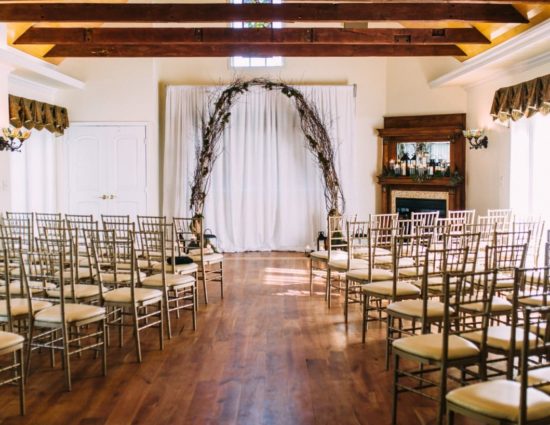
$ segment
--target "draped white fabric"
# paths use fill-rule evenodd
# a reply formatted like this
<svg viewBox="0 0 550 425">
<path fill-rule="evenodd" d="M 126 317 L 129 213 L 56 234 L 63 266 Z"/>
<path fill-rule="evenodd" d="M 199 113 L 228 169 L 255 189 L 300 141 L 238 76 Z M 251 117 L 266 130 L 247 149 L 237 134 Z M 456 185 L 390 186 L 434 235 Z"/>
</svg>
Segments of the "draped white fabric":
<svg viewBox="0 0 550 425">
<path fill-rule="evenodd" d="M 13 183 L 11 211 L 59 212 L 63 210 L 64 204 L 62 197 L 64 191 L 63 166 L 63 142 L 45 129 L 40 131 L 33 129 L 30 138 L 25 142 L 21 152 L 11 153 L 11 179 Z"/>
<path fill-rule="evenodd" d="M 307 149 L 298 114 L 292 101 L 279 92 L 253 87 L 248 93 L 244 94 L 232 108 L 230 122 L 223 135 L 222 151 L 215 165 L 205 207 L 205 226 L 212 229 L 224 250 L 234 252 L 249 250 L 303 250 L 308 245 L 313 246 L 318 232 L 326 227 L 326 211 L 320 171 L 314 157 Z M 221 88 L 211 87 L 170 86 L 167 91 L 164 156 L 163 213 L 168 216 L 189 216 L 190 189 L 196 158 L 196 147 L 200 137 L 201 117 Z M 352 86 L 297 86 L 316 105 L 327 124 L 327 128 L 335 145 L 337 170 L 342 183 L 348 211 L 353 207 L 353 158 L 355 139 L 355 101 Z"/>
</svg>

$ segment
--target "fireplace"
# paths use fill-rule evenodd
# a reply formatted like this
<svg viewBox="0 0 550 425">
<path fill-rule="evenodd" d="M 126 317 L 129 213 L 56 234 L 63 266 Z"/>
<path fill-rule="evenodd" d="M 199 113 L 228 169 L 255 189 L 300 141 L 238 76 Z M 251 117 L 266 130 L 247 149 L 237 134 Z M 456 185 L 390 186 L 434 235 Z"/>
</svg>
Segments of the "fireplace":
<svg viewBox="0 0 550 425">
<path fill-rule="evenodd" d="M 396 198 L 396 211 L 401 219 L 410 219 L 413 212 L 427 212 L 438 211 L 440 219 L 446 217 L 447 205 L 447 201 L 443 199 L 407 198 Z"/>
</svg>

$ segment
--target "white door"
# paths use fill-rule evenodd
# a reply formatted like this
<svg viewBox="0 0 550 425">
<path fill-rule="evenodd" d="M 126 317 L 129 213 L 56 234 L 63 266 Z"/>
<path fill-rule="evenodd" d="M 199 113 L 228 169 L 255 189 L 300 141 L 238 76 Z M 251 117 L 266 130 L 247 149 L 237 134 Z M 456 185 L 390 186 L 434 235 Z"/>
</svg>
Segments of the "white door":
<svg viewBox="0 0 550 425">
<path fill-rule="evenodd" d="M 72 125 L 67 134 L 67 162 L 69 195 L 68 204 L 69 212 L 73 214 L 93 214 L 98 217 L 102 214 L 129 214 L 133 216 L 146 213 L 147 168 L 146 153 L 146 127 L 142 125 L 99 125 Z"/>
</svg>

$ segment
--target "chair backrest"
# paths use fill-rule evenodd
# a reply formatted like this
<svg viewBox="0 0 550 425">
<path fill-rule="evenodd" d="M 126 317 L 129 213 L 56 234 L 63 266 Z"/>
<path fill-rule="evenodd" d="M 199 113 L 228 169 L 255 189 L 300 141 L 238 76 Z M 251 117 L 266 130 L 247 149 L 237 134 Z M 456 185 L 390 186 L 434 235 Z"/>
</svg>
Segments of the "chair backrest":
<svg viewBox="0 0 550 425">
<path fill-rule="evenodd" d="M 399 213 L 391 213 L 389 214 L 370 214 L 369 217 L 370 226 L 377 228 L 394 228 L 397 224 L 399 217 Z"/>
<path fill-rule="evenodd" d="M 541 217 L 528 217 L 512 222 L 512 231 L 516 232 L 521 231 L 530 231 L 530 236 L 528 252 L 528 257 L 532 266 L 539 266 L 539 258 L 545 222 Z"/>
<path fill-rule="evenodd" d="M 168 222 L 165 216 L 139 216 L 138 214 L 137 218 L 138 226 L 138 230 L 142 232 L 143 231 L 162 231 L 162 227 Z"/>
<path fill-rule="evenodd" d="M 161 263 L 162 269 L 162 273 L 166 272 L 175 273 L 175 259 L 178 244 L 174 224 L 170 223 L 162 226 L 154 226 L 158 229 L 147 230 L 136 232 L 135 239 L 141 241 L 140 245 L 144 256 L 151 264 L 153 261 Z M 195 255 L 200 255 L 202 261 L 204 254 L 204 249 L 200 249 Z M 167 259 L 170 259 L 168 266 Z"/>
<path fill-rule="evenodd" d="M 402 235 L 414 235 L 423 225 L 423 221 L 420 219 L 399 219 L 397 222 L 397 234 Z"/>
<path fill-rule="evenodd" d="M 346 222 L 346 230 L 347 250 L 348 254 L 347 258 L 348 262 L 348 270 L 351 270 L 351 262 L 356 256 L 365 257 L 369 254 L 369 221 L 361 221 L 355 220 Z"/>
<path fill-rule="evenodd" d="M 454 220 L 458 223 L 470 224 L 474 224 L 476 211 L 474 210 L 449 210 L 447 213 L 447 217 Z"/>
<path fill-rule="evenodd" d="M 0 265 L 0 284 L 4 289 L 0 294 L 5 302 L 5 313 L 0 315 L 0 324 L 5 322 L 8 332 L 14 332 L 14 319 L 12 307 L 12 282 L 19 286 L 19 298 L 27 293 L 27 276 L 25 270 L 23 252 L 23 243 L 20 237 L 13 238 L 9 237 L 0 237 L 0 254 L 2 261 Z M 13 271 L 18 269 L 17 277 L 13 275 Z M 21 316 L 16 319 L 21 320 Z"/>
<path fill-rule="evenodd" d="M 436 222 L 439 217 L 439 211 L 430 211 L 428 212 L 412 212 L 411 217 L 414 221 L 414 219 L 421 220 L 423 226 L 430 226 L 434 227 L 436 224 Z"/>
<path fill-rule="evenodd" d="M 519 425 L 527 424 L 527 413 L 528 389 L 531 388 L 547 390 L 550 385 L 550 379 L 548 374 L 535 373 L 539 370 L 550 367 L 550 358 L 548 354 L 550 351 L 550 306 L 544 306 L 540 307 L 527 307 L 524 313 L 525 317 L 523 329 L 523 334 L 522 353 L 520 363 L 520 382 L 521 383 Z M 532 338 L 533 333 L 538 338 Z M 534 357 L 537 361 L 532 361 Z"/>
<path fill-rule="evenodd" d="M 513 221 L 513 215 L 514 217 L 513 210 L 511 209 L 488 209 L 487 212 L 487 216 L 490 217 L 495 218 L 497 221 L 505 223 L 509 223 Z"/>
<path fill-rule="evenodd" d="M 40 236 L 40 229 L 46 225 L 51 222 L 59 221 L 63 221 L 62 214 L 60 213 L 35 213 L 35 217 L 36 225 L 38 232 L 37 232 Z"/>
<path fill-rule="evenodd" d="M 101 217 L 101 221 L 104 228 L 106 228 L 106 224 L 117 223 L 126 224 L 130 224 L 131 220 L 130 215 L 106 215 L 102 214 Z"/>
<path fill-rule="evenodd" d="M 73 223 L 71 222 L 82 223 L 90 223 L 95 222 L 93 215 L 71 214 L 65 214 L 65 219 L 67 223 Z"/>
<path fill-rule="evenodd" d="M 346 230 L 345 219 L 343 215 L 338 214 L 336 215 L 329 215 L 327 218 L 327 245 L 329 261 L 330 261 L 331 253 L 334 250 L 342 250 L 347 248 L 347 242 L 345 239 L 345 234 Z"/>
<path fill-rule="evenodd" d="M 51 232 L 60 229 L 68 229 L 65 220 L 61 219 L 41 219 L 37 218 L 37 223 L 38 237 L 43 237 L 47 233 L 51 234 Z M 61 233 L 58 237 L 64 237 Z"/>
<path fill-rule="evenodd" d="M 173 220 L 174 231 L 176 236 L 177 250 L 178 255 L 182 255 L 189 254 L 190 249 L 198 249 L 204 245 L 203 237 L 204 237 L 202 218 L 196 217 L 197 218 L 185 217 L 174 217 Z"/>
<path fill-rule="evenodd" d="M 16 220 L 22 220 L 24 221 L 29 220 L 32 231 L 33 237 L 34 239 L 35 219 L 35 214 L 32 212 L 6 212 L 6 219 L 11 220 L 15 219 Z"/>
<path fill-rule="evenodd" d="M 34 242 L 34 230 L 33 221 L 28 218 L 8 217 L 2 220 L 0 235 L 9 238 L 16 238 L 20 237 L 22 242 L 22 249 L 27 250 L 32 250 Z"/>
</svg>

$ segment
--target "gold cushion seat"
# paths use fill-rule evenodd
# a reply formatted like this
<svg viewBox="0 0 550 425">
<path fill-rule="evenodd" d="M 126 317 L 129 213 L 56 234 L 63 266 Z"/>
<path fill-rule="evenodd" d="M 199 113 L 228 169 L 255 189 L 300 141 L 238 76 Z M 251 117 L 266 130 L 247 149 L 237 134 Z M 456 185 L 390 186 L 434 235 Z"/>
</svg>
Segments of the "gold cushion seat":
<svg viewBox="0 0 550 425">
<path fill-rule="evenodd" d="M 540 292 L 535 288 L 531 288 L 524 291 L 520 291 L 518 294 L 518 303 L 523 305 L 530 306 L 541 306 L 546 305 L 550 303 L 550 295 L 546 296 L 542 295 L 535 295 Z M 513 301 L 513 292 L 506 295 L 507 300 L 511 302 Z"/>
<path fill-rule="evenodd" d="M 79 267 L 78 272 L 78 278 L 81 279 L 89 279 L 95 275 L 95 273 L 89 271 L 91 270 L 87 267 Z M 70 270 L 66 270 L 64 271 L 63 272 L 63 276 L 64 280 L 69 280 L 73 275 L 76 280 L 77 274 L 76 270 L 72 271 L 72 275 Z M 54 277 L 59 278 L 60 276 L 60 272 L 56 272 Z"/>
<path fill-rule="evenodd" d="M 152 260 L 150 261 L 146 259 L 138 259 L 137 262 L 137 267 L 140 269 L 145 269 L 152 268 L 156 265 L 160 265 L 160 262 Z M 131 268 L 131 264 L 129 263 L 117 263 L 117 269 L 122 270 L 130 270 Z"/>
<path fill-rule="evenodd" d="M 185 287 L 192 287 L 195 282 L 194 276 L 188 275 L 165 274 L 165 281 L 167 286 L 174 289 L 179 289 Z M 162 274 L 156 274 L 148 277 L 144 279 L 142 283 L 144 287 L 162 287 L 163 284 L 162 279 Z"/>
<path fill-rule="evenodd" d="M 15 317 L 25 315 L 29 313 L 29 303 L 27 298 L 11 298 L 10 302 L 11 306 L 11 314 Z M 49 302 L 40 300 L 31 300 L 32 306 L 33 311 L 35 312 L 51 306 L 53 305 Z M 7 300 L 0 300 L 0 316 L 7 316 Z"/>
<path fill-rule="evenodd" d="M 378 256 L 373 259 L 374 264 L 385 265 L 389 265 L 393 264 L 393 258 L 390 254 L 390 256 Z M 409 257 L 404 257 L 399 259 L 398 267 L 406 268 L 415 266 L 415 262 L 413 258 Z M 422 269 L 420 266 L 420 270 Z"/>
<path fill-rule="evenodd" d="M 371 269 L 370 281 L 384 281 L 393 278 L 393 274 L 391 270 L 377 268 Z M 346 277 L 350 279 L 359 281 L 364 280 L 368 281 L 369 277 L 369 268 L 365 269 L 357 269 L 350 271 L 346 273 Z"/>
<path fill-rule="evenodd" d="M 537 369 L 533 369 L 528 371 L 528 385 L 533 386 L 544 384 L 544 385 L 537 387 L 537 389 L 546 393 L 550 395 L 550 366 L 546 366 L 548 367 L 544 367 Z M 521 376 L 518 376 L 516 381 L 520 382 Z"/>
<path fill-rule="evenodd" d="M 86 321 L 101 320 L 105 317 L 105 308 L 93 305 L 83 304 L 65 303 L 65 319 L 67 323 Z M 62 319 L 61 305 L 56 305 L 44 309 L 35 314 L 35 321 L 53 323 L 61 323 Z"/>
<path fill-rule="evenodd" d="M 513 307 L 512 303 L 505 299 L 498 296 L 493 296 L 491 304 L 491 313 L 507 313 L 512 311 Z M 485 307 L 485 303 L 481 302 L 473 303 L 462 304 L 460 308 L 465 311 L 482 312 Z M 451 303 L 453 303 L 456 301 L 452 298 Z"/>
<path fill-rule="evenodd" d="M 74 284 L 74 290 L 75 294 L 74 298 L 79 299 L 83 299 L 93 297 L 99 295 L 99 289 L 98 285 L 92 284 Z M 73 298 L 72 286 L 70 284 L 64 286 L 64 298 Z M 54 298 L 58 298 L 61 296 L 59 288 L 47 290 L 47 296 Z"/>
<path fill-rule="evenodd" d="M 223 254 L 219 253 L 213 253 L 209 254 L 205 254 L 203 257 L 203 261 L 205 265 L 215 264 L 219 263 L 223 261 Z M 192 255 L 194 256 L 190 256 L 193 260 L 194 262 L 198 263 L 202 260 L 201 259 L 200 255 Z"/>
<path fill-rule="evenodd" d="M 520 399 L 521 387 L 518 382 L 503 380 L 493 380 L 463 387 L 450 391 L 446 396 L 447 400 L 456 405 L 472 411 L 481 414 L 494 418 L 509 421 L 516 424 L 519 419 L 520 409 Z M 547 418 L 550 424 L 550 396 L 539 390 L 532 388 L 527 388 L 527 420 L 532 421 Z"/>
<path fill-rule="evenodd" d="M 124 304 L 132 302 L 131 293 L 131 288 L 127 287 L 119 288 L 106 293 L 105 293 L 103 297 L 106 302 L 117 303 L 124 303 Z M 135 288 L 135 298 L 136 302 L 141 303 L 145 303 L 149 301 L 156 301 L 160 298 L 162 298 L 162 293 L 160 290 L 145 288 Z"/>
<path fill-rule="evenodd" d="M 29 283 L 29 290 L 34 294 L 44 291 L 46 289 L 51 289 L 56 287 L 56 285 L 50 282 L 46 283 L 33 281 Z M 10 295 L 21 295 L 26 293 L 25 289 L 21 290 L 21 283 L 18 281 L 12 281 L 10 284 Z M 0 294 L 6 294 L 6 288 L 3 281 L 0 281 Z"/>
<path fill-rule="evenodd" d="M 348 270 L 348 259 L 332 259 L 328 264 L 329 268 L 339 271 L 344 271 Z M 368 268 L 368 261 L 360 259 L 350 259 L 350 270 L 359 269 L 364 269 Z"/>
<path fill-rule="evenodd" d="M 396 339 L 393 343 L 393 348 L 412 355 L 431 360 L 439 361 L 442 359 L 443 343 L 443 334 L 424 334 Z M 479 355 L 480 351 L 476 345 L 469 341 L 456 335 L 450 335 L 448 341 L 448 359 L 452 360 L 465 359 Z"/>
<path fill-rule="evenodd" d="M 131 282 L 131 277 L 132 279 L 131 273 L 127 272 L 107 273 L 101 272 L 101 282 L 108 284 L 123 283 L 127 284 Z M 139 272 L 139 277 L 142 281 L 146 276 L 146 274 L 142 272 Z M 136 271 L 134 277 L 137 282 L 138 279 L 138 274 Z"/>
<path fill-rule="evenodd" d="M 369 283 L 363 286 L 362 291 L 370 295 L 379 296 L 392 296 L 393 290 L 393 281 L 380 281 L 378 282 Z M 396 286 L 395 295 L 398 296 L 411 296 L 420 295 L 420 289 L 416 286 L 410 283 L 406 282 L 397 282 Z"/>
<path fill-rule="evenodd" d="M 10 332 L 0 331 L 0 352 L 9 352 L 10 349 L 14 351 L 22 348 L 24 341 L 24 337 L 18 334 Z"/>
<path fill-rule="evenodd" d="M 328 260 L 329 252 L 326 250 L 322 250 L 320 251 L 315 251 L 310 253 L 310 256 L 315 259 L 322 260 Z M 330 252 L 331 259 L 347 259 L 347 252 L 339 250 L 334 250 Z"/>
<path fill-rule="evenodd" d="M 184 274 L 189 274 L 194 273 L 198 271 L 198 263 L 189 263 L 187 264 L 177 264 L 173 266 L 175 273 Z M 157 263 L 153 265 L 152 270 L 158 272 L 162 271 L 162 263 Z M 172 273 L 172 266 L 166 263 L 165 269 L 167 273 Z"/>
<path fill-rule="evenodd" d="M 387 311 L 390 313 L 394 313 L 398 315 L 411 317 L 414 318 L 422 318 L 423 300 L 419 299 L 410 299 L 408 300 L 404 300 L 391 303 L 387 306 Z M 428 318 L 443 318 L 445 306 L 442 302 L 434 300 L 428 300 L 426 314 Z"/>
<path fill-rule="evenodd" d="M 487 346 L 490 348 L 507 351 L 511 348 L 511 337 L 512 327 L 503 325 L 501 326 L 489 326 L 487 334 Z M 518 327 L 515 331 L 515 342 L 516 350 L 521 350 L 524 337 L 524 330 Z M 478 344 L 481 343 L 482 334 L 481 330 L 469 333 L 465 333 L 463 337 Z M 531 348 L 537 345 L 537 336 L 530 332 L 529 339 L 529 344 Z"/>
</svg>

